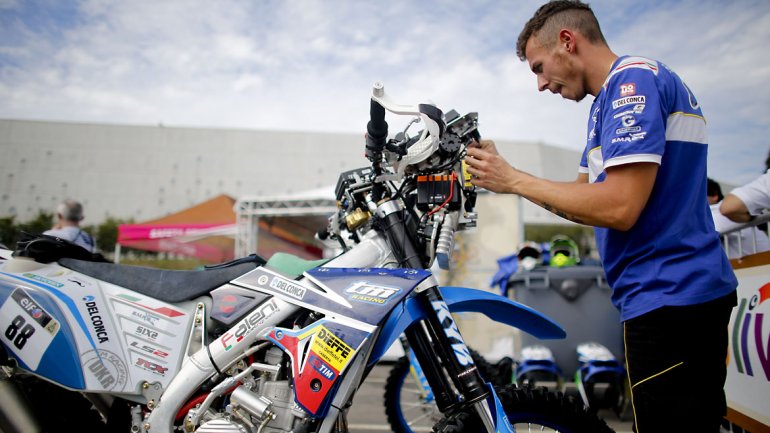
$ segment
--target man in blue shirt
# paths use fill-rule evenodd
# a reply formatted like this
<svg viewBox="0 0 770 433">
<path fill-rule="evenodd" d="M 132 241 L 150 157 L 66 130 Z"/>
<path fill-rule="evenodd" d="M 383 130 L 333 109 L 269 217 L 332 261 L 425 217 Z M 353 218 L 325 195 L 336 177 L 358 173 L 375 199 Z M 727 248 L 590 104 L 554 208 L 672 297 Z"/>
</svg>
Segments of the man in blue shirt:
<svg viewBox="0 0 770 433">
<path fill-rule="evenodd" d="M 717 432 L 726 408 L 723 386 L 726 375 L 727 327 L 736 296 L 737 281 L 722 249 L 706 199 L 706 166 L 707 146 L 706 125 L 698 101 L 682 80 L 662 63 L 641 57 L 618 56 L 610 50 L 591 9 L 581 1 L 558 0 L 543 5 L 523 28 L 517 44 L 518 55 L 537 76 L 538 90 L 561 94 L 562 98 L 579 101 L 589 94 L 594 96 L 588 123 L 587 141 L 576 182 L 555 182 L 531 176 L 510 166 L 497 152 L 492 141 L 483 141 L 469 150 L 466 160 L 475 185 L 496 192 L 517 194 L 568 220 L 595 226 L 597 243 L 607 278 L 613 289 L 612 301 L 620 311 L 624 327 L 627 367 L 630 379 L 636 431 L 642 433 L 674 431 Z"/>
</svg>

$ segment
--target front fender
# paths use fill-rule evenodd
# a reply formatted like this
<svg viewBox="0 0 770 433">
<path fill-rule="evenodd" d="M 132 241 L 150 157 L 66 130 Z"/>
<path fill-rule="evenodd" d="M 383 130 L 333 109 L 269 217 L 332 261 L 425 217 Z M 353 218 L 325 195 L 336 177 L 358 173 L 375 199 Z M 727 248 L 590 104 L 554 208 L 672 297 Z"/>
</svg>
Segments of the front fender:
<svg viewBox="0 0 770 433">
<path fill-rule="evenodd" d="M 475 289 L 448 286 L 439 288 L 443 297 L 451 313 L 470 312 L 475 312 L 483 314 L 493 320 L 522 330 L 540 339 L 560 339 L 566 337 L 566 332 L 555 322 L 546 316 L 527 306 L 508 299 L 499 295 Z M 426 318 L 427 313 L 417 300 L 413 298 L 407 298 L 400 306 L 395 308 L 383 325 L 377 342 L 370 358 L 370 365 L 376 363 L 405 330 L 413 323 Z"/>
<path fill-rule="evenodd" d="M 452 313 L 469 312 L 482 313 L 494 321 L 506 324 L 522 330 L 540 339 L 561 339 L 566 337 L 566 333 L 561 326 L 546 316 L 527 306 L 496 294 L 480 290 L 461 287 L 448 286 L 439 288 L 442 295 Z"/>
</svg>

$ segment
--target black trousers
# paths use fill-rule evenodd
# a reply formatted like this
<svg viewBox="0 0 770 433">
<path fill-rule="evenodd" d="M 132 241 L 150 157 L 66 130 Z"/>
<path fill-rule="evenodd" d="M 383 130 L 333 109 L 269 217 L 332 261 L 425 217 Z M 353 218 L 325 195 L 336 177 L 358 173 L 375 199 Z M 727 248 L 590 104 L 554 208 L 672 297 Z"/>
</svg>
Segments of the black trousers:
<svg viewBox="0 0 770 433">
<path fill-rule="evenodd" d="M 726 412 L 726 401 L 724 391 L 728 338 L 728 326 L 732 309 L 737 304 L 737 296 L 734 292 L 729 295 L 706 303 L 681 307 L 664 307 L 625 322 L 624 335 L 627 367 L 631 389 L 634 418 L 634 430 L 638 433 L 690 432 L 707 433 L 718 433 L 721 421 Z"/>
</svg>

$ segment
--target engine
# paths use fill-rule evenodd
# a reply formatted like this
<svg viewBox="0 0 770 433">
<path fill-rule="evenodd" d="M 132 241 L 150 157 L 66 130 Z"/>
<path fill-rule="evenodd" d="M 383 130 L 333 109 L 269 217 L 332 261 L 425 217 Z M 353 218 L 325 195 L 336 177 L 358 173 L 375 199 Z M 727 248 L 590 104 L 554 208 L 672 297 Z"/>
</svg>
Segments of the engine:
<svg viewBox="0 0 770 433">
<path fill-rule="evenodd" d="M 186 432 L 207 433 L 283 433 L 307 431 L 312 425 L 313 420 L 309 418 L 307 413 L 295 404 L 294 391 L 287 375 L 288 361 L 283 351 L 274 345 L 268 348 L 254 352 L 261 355 L 262 359 L 242 360 L 226 372 L 231 375 L 215 386 L 202 402 L 189 409 L 184 419 L 184 428 Z"/>
</svg>

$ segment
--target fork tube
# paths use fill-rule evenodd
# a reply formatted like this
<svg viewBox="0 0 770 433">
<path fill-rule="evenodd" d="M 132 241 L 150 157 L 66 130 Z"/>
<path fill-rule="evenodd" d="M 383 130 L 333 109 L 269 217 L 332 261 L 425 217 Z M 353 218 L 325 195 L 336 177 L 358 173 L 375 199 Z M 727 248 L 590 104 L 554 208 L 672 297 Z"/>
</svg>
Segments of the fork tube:
<svg viewBox="0 0 770 433">
<path fill-rule="evenodd" d="M 481 376 L 459 331 L 437 287 L 432 287 L 420 294 L 420 302 L 426 303 L 425 308 L 434 313 L 428 315 L 426 324 L 435 348 L 439 353 L 449 376 L 463 396 L 466 403 L 473 403 L 486 399 L 489 393 L 484 380 Z"/>
<path fill-rule="evenodd" d="M 445 413 L 449 410 L 454 408 L 458 404 L 458 400 L 454 393 L 451 382 L 447 378 L 438 357 L 435 356 L 435 352 L 430 338 L 426 328 L 421 325 L 423 324 L 419 322 L 406 330 L 405 334 L 412 350 L 420 365 L 433 394 L 437 405 L 441 413 Z"/>
</svg>

